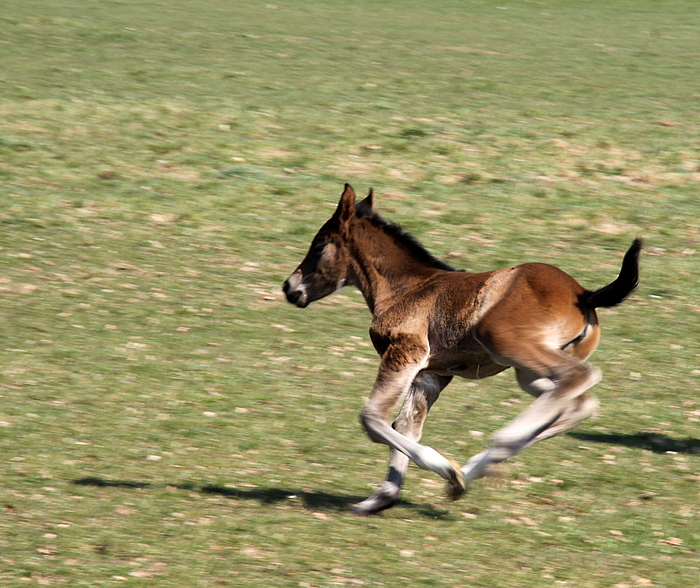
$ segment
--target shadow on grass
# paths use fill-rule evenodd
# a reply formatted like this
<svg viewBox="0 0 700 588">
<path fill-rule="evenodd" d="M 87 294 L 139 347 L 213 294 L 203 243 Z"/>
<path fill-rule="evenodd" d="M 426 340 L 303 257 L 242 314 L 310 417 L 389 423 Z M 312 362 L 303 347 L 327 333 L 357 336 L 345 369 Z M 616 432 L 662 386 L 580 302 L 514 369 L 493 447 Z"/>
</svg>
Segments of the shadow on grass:
<svg viewBox="0 0 700 588">
<path fill-rule="evenodd" d="M 270 505 L 281 503 L 294 504 L 299 504 L 308 510 L 317 511 L 326 511 L 348 512 L 350 506 L 362 500 L 367 496 L 340 495 L 323 492 L 311 492 L 295 489 L 272 487 L 239 488 L 217 485 L 209 485 L 199 486 L 195 484 L 166 484 L 167 487 L 210 494 L 215 494 L 236 500 L 251 500 Z M 145 489 L 158 487 L 158 485 L 145 482 L 129 480 L 110 480 L 99 477 L 92 476 L 73 480 L 74 485 L 104 488 Z M 434 519 L 442 519 L 451 517 L 450 511 L 438 508 L 428 504 L 416 504 L 402 499 L 395 508 L 407 508 L 424 517 Z"/>
<path fill-rule="evenodd" d="M 76 485 L 82 486 L 105 487 L 124 488 L 139 489 L 152 487 L 153 485 L 146 482 L 142 482 L 122 480 L 106 480 L 102 478 L 94 477 L 87 477 L 72 481 Z"/>
<path fill-rule="evenodd" d="M 571 437 L 584 441 L 640 448 L 652 451 L 656 453 L 664 453 L 668 451 L 673 451 L 679 453 L 700 453 L 700 439 L 691 438 L 681 439 L 674 439 L 665 435 L 654 433 L 638 433 L 632 434 L 610 433 L 576 432 L 567 434 Z"/>
<path fill-rule="evenodd" d="M 309 492 L 276 488 L 239 489 L 219 486 L 203 486 L 200 491 L 208 493 L 217 494 L 237 499 L 257 500 L 265 504 L 269 504 L 294 500 L 299 500 L 304 507 L 310 510 L 334 510 L 340 512 L 349 511 L 349 507 L 367 497 L 338 495 L 321 492 Z M 453 516 L 450 510 L 438 508 L 429 504 L 417 504 L 402 499 L 395 505 L 394 509 L 409 509 L 424 517 L 432 519 L 449 519 Z"/>
<path fill-rule="evenodd" d="M 330 510 L 343 511 L 348 509 L 354 503 L 359 502 L 363 498 L 355 496 L 338 495 L 322 492 L 309 492 L 298 490 L 279 488 L 264 488 L 260 487 L 243 489 L 224 486 L 208 485 L 203 487 L 199 490 L 204 493 L 217 494 L 227 497 L 242 500 L 256 500 L 264 504 L 271 504 L 294 501 L 298 501 L 306 508 L 312 510 Z"/>
<path fill-rule="evenodd" d="M 326 492 L 308 492 L 286 488 L 235 488 L 210 484 L 202 486 L 195 484 L 167 484 L 168 487 L 208 494 L 216 494 L 238 500 L 255 500 L 263 504 L 275 504 L 279 503 L 298 504 L 309 510 L 333 510 L 341 512 L 348 510 L 350 506 L 362 500 L 366 496 L 353 496 L 333 494 Z M 157 484 L 132 480 L 109 480 L 95 476 L 91 476 L 72 481 L 77 486 L 92 486 L 98 488 L 130 488 L 136 490 L 147 488 L 157 488 Z M 442 516 L 440 512 L 428 507 L 422 506 L 419 512 L 431 518 Z M 416 507 L 417 505 L 401 501 L 398 506 Z"/>
</svg>

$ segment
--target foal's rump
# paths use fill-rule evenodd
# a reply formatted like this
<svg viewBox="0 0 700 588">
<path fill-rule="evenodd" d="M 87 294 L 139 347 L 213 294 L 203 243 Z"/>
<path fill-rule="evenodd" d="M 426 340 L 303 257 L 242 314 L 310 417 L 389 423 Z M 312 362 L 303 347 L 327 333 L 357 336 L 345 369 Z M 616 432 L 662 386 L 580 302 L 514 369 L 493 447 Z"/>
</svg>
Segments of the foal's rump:
<svg viewBox="0 0 700 588">
<path fill-rule="evenodd" d="M 551 265 L 539 263 L 529 263 L 510 268 L 511 276 L 508 286 L 483 316 L 476 331 L 477 338 L 492 355 L 496 361 L 515 366 L 528 362 L 525 357 L 538 354 L 537 350 L 563 351 L 583 361 L 595 348 L 599 339 L 598 317 L 595 308 L 614 306 L 622 302 L 636 287 L 639 280 L 638 259 L 642 244 L 641 239 L 636 239 L 625 254 L 619 276 L 611 283 L 595 291 L 586 290 L 573 278 L 563 271 Z"/>
<path fill-rule="evenodd" d="M 509 366 L 513 349 L 536 345 L 556 349 L 560 349 L 583 332 L 587 325 L 598 325 L 594 310 L 587 308 L 583 302 L 587 290 L 566 273 L 551 265 L 540 263 L 526 263 L 504 271 L 511 271 L 508 287 L 499 292 L 497 299 L 491 302 L 489 310 L 483 314 L 476 331 L 477 338 L 494 356 L 497 361 L 505 361 Z"/>
</svg>

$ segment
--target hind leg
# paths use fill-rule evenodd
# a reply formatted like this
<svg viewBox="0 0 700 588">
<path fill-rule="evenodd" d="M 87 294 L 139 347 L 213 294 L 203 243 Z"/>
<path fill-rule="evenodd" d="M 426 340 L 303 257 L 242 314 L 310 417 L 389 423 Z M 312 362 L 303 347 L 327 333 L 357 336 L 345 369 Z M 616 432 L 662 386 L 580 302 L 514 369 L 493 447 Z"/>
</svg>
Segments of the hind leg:
<svg viewBox="0 0 700 588">
<path fill-rule="evenodd" d="M 576 427 L 582 421 L 590 417 L 599 405 L 597 398 L 589 392 L 585 392 L 573 400 L 565 409 L 558 419 L 529 442 L 526 446 L 527 447 L 545 439 L 560 435 L 569 431 Z"/>
<path fill-rule="evenodd" d="M 443 377 L 421 372 L 416 377 L 411 385 L 401 409 L 392 426 L 397 431 L 413 441 L 420 441 L 423 425 L 429 411 L 441 392 L 451 381 L 452 377 Z M 387 478 L 373 495 L 350 508 L 353 512 L 360 515 L 374 514 L 391 507 L 397 502 L 408 465 L 410 459 L 403 453 L 392 447 Z"/>
<path fill-rule="evenodd" d="M 592 414 L 597 404 L 596 399 L 585 391 L 600 380 L 600 370 L 580 361 L 557 349 L 535 348 L 518 354 L 519 358 L 509 357 L 508 361 L 516 368 L 518 382 L 525 391 L 537 397 L 535 401 L 513 421 L 495 433 L 490 448 L 472 458 L 461 470 L 467 483 L 486 474 L 489 466 L 504 461 L 535 442 L 564 433 Z"/>
</svg>

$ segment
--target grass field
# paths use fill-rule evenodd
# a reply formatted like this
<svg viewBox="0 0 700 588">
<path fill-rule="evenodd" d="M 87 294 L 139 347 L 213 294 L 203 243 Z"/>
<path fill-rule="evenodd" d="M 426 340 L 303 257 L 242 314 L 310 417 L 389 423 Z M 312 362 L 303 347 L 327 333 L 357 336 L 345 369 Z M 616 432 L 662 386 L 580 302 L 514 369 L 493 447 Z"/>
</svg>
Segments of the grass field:
<svg viewBox="0 0 700 588">
<path fill-rule="evenodd" d="M 700 14 L 691 0 L 591 2 L 386 1 L 246 2 L 164 0 L 88 1 L 5 0 L 0 17 L 0 585 L 325 588 L 341 586 L 531 588 L 566 585 L 578 588 L 685 588 L 700 584 L 700 198 Z M 632 238 L 645 236 L 642 286 L 623 307 L 602 311 L 603 340 L 592 360 L 603 370 L 599 414 L 572 433 L 526 451 L 472 488 L 460 502 L 448 503 L 439 478 L 412 466 L 401 505 L 374 518 L 356 518 L 346 506 L 369 495 L 384 476 L 388 450 L 367 440 L 356 418 L 374 378 L 377 362 L 366 335 L 370 317 L 359 294 L 348 289 L 300 312 L 284 302 L 279 285 L 302 258 L 314 233 L 330 214 L 346 181 L 362 193 L 374 186 L 381 215 L 400 223 L 439 257 L 474 272 L 530 261 L 554 262 L 591 289 L 610 283 Z M 483 448 L 489 436 L 528 403 L 509 372 L 481 382 L 456 381 L 446 390 L 426 425 L 424 441 L 461 462 Z"/>
</svg>

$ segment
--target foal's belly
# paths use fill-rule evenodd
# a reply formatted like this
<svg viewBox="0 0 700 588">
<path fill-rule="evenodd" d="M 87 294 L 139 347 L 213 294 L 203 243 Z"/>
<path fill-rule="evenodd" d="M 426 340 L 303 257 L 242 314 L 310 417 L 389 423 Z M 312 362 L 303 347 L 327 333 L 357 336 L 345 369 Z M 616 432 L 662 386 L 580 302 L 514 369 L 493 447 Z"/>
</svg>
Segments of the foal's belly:
<svg viewBox="0 0 700 588">
<path fill-rule="evenodd" d="M 505 366 L 493 363 L 488 364 L 475 364 L 469 365 L 459 364 L 443 369 L 434 370 L 429 367 L 427 370 L 440 375 L 451 376 L 456 376 L 468 379 L 480 379 L 492 376 L 505 370 L 510 366 Z"/>
<path fill-rule="evenodd" d="M 478 348 L 463 350 L 461 353 L 452 351 L 446 351 L 432 355 L 425 370 L 436 374 L 448 376 L 456 376 L 468 379 L 480 379 L 492 376 L 503 371 L 509 367 L 494 362 L 492 358 L 479 345 Z"/>
</svg>

